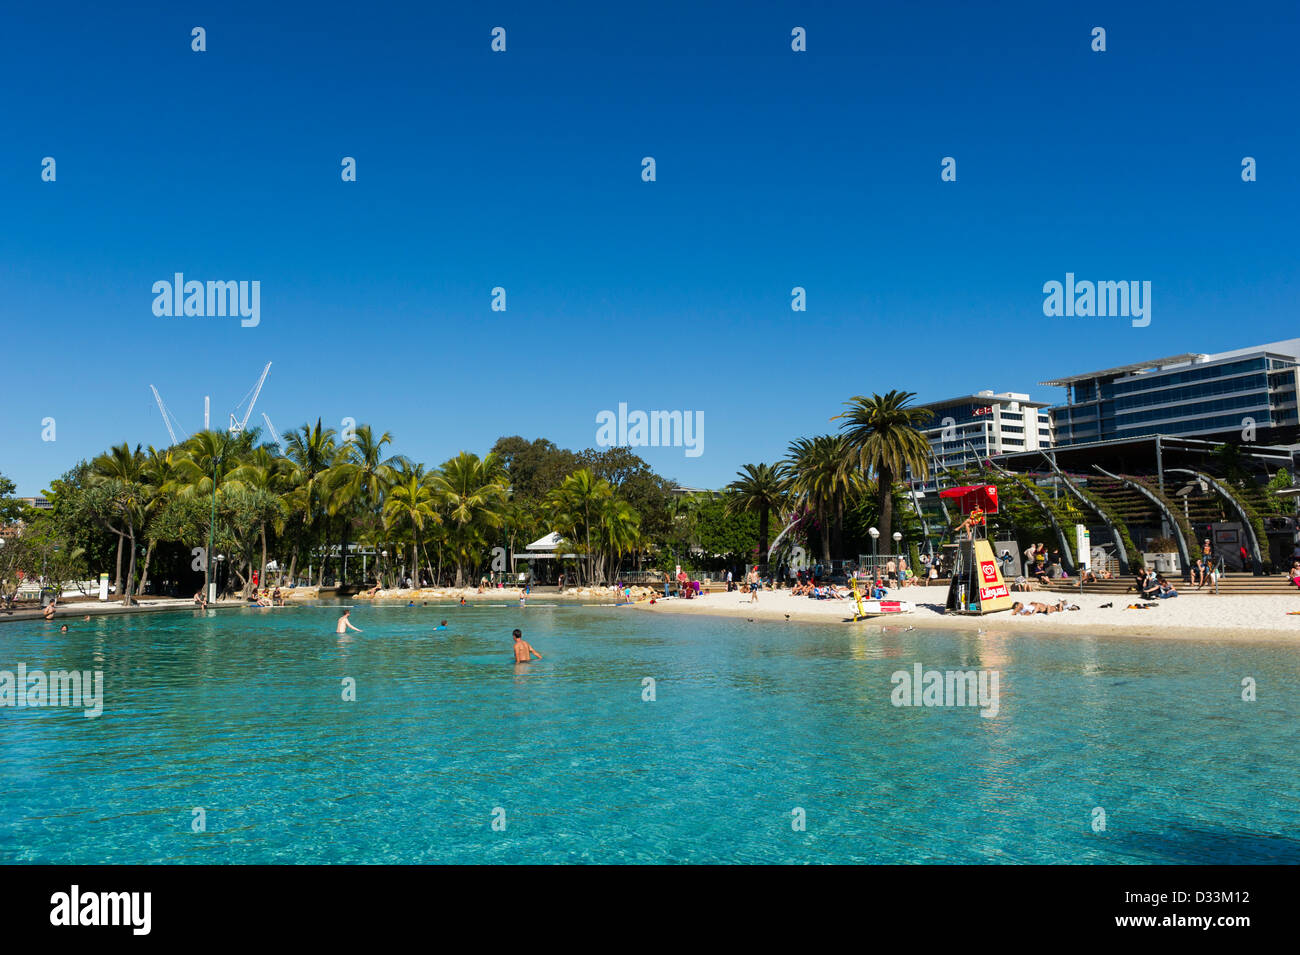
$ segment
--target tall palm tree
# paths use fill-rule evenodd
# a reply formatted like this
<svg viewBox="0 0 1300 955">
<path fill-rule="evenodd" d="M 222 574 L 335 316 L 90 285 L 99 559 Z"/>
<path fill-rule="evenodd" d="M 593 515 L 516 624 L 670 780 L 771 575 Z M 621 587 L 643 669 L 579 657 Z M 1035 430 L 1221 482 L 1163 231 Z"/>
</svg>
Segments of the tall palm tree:
<svg viewBox="0 0 1300 955">
<path fill-rule="evenodd" d="M 485 530 L 502 526 L 508 486 L 506 473 L 501 457 L 491 452 L 481 459 L 470 452 L 463 452 L 446 462 L 431 479 L 445 516 L 452 553 L 456 563 L 456 587 L 464 586 L 464 569 L 475 559 L 477 548 L 483 544 Z"/>
<path fill-rule="evenodd" d="M 618 577 L 622 557 L 641 546 L 640 517 L 629 503 L 619 498 L 616 491 L 603 500 L 596 517 L 598 525 L 599 543 L 602 550 L 598 575 L 605 577 L 606 554 L 612 567 L 612 573 L 607 577 L 612 580 Z"/>
<path fill-rule="evenodd" d="M 422 465 L 403 462 L 396 470 L 391 484 L 387 491 L 382 510 L 385 529 L 409 529 L 411 536 L 411 571 L 413 578 L 419 579 L 419 552 L 421 541 L 427 527 L 441 523 L 442 519 L 437 510 L 438 496 L 430 474 L 426 474 Z"/>
<path fill-rule="evenodd" d="M 342 515 L 342 533 L 343 569 L 346 577 L 346 555 L 354 519 L 360 519 L 364 531 L 378 519 L 384 494 L 396 477 L 395 467 L 406 460 L 400 456 L 384 457 L 384 447 L 392 442 L 392 436 L 388 431 L 376 437 L 368 424 L 356 428 L 355 436 L 341 446 L 337 463 L 332 467 L 327 510 L 330 517 Z"/>
<path fill-rule="evenodd" d="M 208 429 L 192 435 L 181 447 L 181 454 L 175 458 L 175 476 L 171 489 L 180 497 L 213 500 L 214 507 L 205 514 L 206 520 L 202 526 L 209 532 L 202 546 L 207 548 L 209 541 L 215 538 L 217 527 L 213 525 L 215 502 L 223 489 L 236 490 L 243 486 L 236 475 L 244 456 L 250 451 L 255 437 L 252 431 L 233 435 L 225 431 Z M 210 570 L 213 566 L 212 555 L 207 553 L 205 567 L 205 582 L 210 579 Z"/>
<path fill-rule="evenodd" d="M 759 524 L 759 563 L 766 563 L 770 528 L 770 516 L 773 512 L 780 514 L 784 509 L 788 486 L 787 476 L 783 464 L 774 466 L 761 463 L 756 465 L 746 463 L 737 474 L 737 478 L 727 486 L 726 512 L 730 515 L 746 512 L 758 514 Z"/>
<path fill-rule="evenodd" d="M 822 562 L 829 565 L 832 557 L 832 543 L 838 546 L 845 508 L 850 495 L 862 487 L 862 479 L 857 471 L 844 468 L 844 461 L 850 454 L 846 438 L 841 435 L 823 435 L 798 439 L 790 443 L 788 460 L 789 488 L 797 503 L 805 507 L 816 517 L 821 529 Z"/>
<path fill-rule="evenodd" d="M 289 496 L 289 505 L 302 514 L 301 525 L 308 539 L 309 546 L 321 543 L 321 533 L 329 502 L 331 470 L 337 462 L 338 452 L 335 429 L 323 427 L 319 417 L 314 427 L 305 424 L 285 437 L 286 455 L 290 463 L 288 479 L 294 489 Z M 323 551 L 317 585 L 324 583 L 325 557 Z M 291 560 L 290 577 L 292 581 L 298 555 L 296 549 Z"/>
<path fill-rule="evenodd" d="M 243 486 L 254 492 L 275 497 L 282 505 L 278 508 L 264 507 L 260 512 L 267 518 L 260 522 L 261 557 L 260 561 L 259 584 L 265 585 L 268 557 L 268 521 L 278 534 L 283 531 L 288 511 L 284 504 L 284 495 L 289 490 L 287 474 L 288 460 L 277 456 L 266 446 L 254 448 L 231 474 Z"/>
<path fill-rule="evenodd" d="M 841 432 L 846 439 L 849 455 L 844 466 L 859 470 L 864 480 L 874 473 L 877 491 L 880 531 L 886 541 L 892 541 L 892 491 L 894 483 L 910 468 L 913 475 L 922 480 L 928 476 L 929 444 L 918 428 L 930 422 L 932 414 L 929 410 L 908 406 L 916 394 L 892 389 L 884 395 L 856 396 L 844 403 L 849 409 L 831 420 L 842 419 Z"/>
<path fill-rule="evenodd" d="M 548 493 L 546 502 L 551 514 L 552 529 L 584 557 L 587 583 L 595 583 L 598 546 L 600 542 L 599 531 L 595 525 L 613 494 L 612 486 L 607 481 L 597 478 L 589 468 L 582 468 L 563 479 L 559 487 Z M 593 545 L 593 531 L 596 531 L 596 541 Z"/>
<path fill-rule="evenodd" d="M 139 588 L 142 593 L 147 587 L 149 568 L 154 550 L 159 541 L 162 530 L 158 517 L 170 499 L 177 476 L 177 461 L 181 452 L 173 446 L 161 451 L 149 445 L 141 471 L 142 479 L 146 490 L 144 514 L 144 522 L 146 538 L 146 551 L 143 562 Z"/>
</svg>

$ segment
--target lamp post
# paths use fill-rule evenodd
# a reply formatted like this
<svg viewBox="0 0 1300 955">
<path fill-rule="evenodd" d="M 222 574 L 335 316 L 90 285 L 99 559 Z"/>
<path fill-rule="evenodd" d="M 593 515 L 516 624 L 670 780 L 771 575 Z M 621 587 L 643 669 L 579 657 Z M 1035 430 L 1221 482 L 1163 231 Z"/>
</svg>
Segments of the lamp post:
<svg viewBox="0 0 1300 955">
<path fill-rule="evenodd" d="M 901 555 L 901 543 L 903 536 L 901 532 L 895 531 L 892 535 L 893 540 L 895 543 L 895 551 Z"/>
<path fill-rule="evenodd" d="M 872 540 L 872 572 L 873 578 L 877 573 L 878 563 L 877 546 L 877 542 L 881 532 L 876 527 L 871 526 L 868 532 Z"/>
<path fill-rule="evenodd" d="M 220 564 L 225 560 L 225 556 L 221 554 L 217 554 L 215 560 L 218 565 L 217 571 L 213 573 L 212 577 L 210 602 L 215 601 L 216 590 L 218 585 L 219 569 Z"/>
</svg>

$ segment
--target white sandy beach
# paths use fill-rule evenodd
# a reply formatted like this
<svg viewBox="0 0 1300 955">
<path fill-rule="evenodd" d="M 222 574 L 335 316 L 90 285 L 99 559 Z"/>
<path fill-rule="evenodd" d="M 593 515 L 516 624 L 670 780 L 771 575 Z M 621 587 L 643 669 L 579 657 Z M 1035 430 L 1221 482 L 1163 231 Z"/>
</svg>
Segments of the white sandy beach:
<svg viewBox="0 0 1300 955">
<path fill-rule="evenodd" d="M 947 628 L 1005 633 L 1088 634 L 1177 639 L 1285 642 L 1300 644 L 1300 616 L 1288 616 L 1288 611 L 1300 611 L 1300 594 L 1217 596 L 1208 593 L 1188 594 L 1161 601 L 1144 601 L 1160 605 L 1151 609 L 1125 609 L 1136 601 L 1132 595 L 1080 595 L 1066 591 L 1019 594 L 1014 598 L 1051 604 L 1061 598 L 1078 605 L 1080 610 L 1017 618 L 1007 611 L 980 616 L 950 615 L 943 613 L 947 587 L 910 587 L 889 592 L 888 598 L 913 602 L 917 609 L 909 613 L 869 618 L 851 627 Z M 728 616 L 756 620 L 788 620 L 837 623 L 853 616 L 853 599 L 823 600 L 793 596 L 787 591 L 762 591 L 756 604 L 742 593 L 717 593 L 693 600 L 667 599 L 637 603 L 636 608 L 651 612 Z"/>
</svg>

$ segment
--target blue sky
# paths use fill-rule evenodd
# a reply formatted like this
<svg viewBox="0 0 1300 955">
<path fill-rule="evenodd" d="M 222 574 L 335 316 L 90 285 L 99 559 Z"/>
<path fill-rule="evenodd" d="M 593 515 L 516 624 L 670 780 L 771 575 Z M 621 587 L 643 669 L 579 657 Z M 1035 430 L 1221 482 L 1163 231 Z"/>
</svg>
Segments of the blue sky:
<svg viewBox="0 0 1300 955">
<path fill-rule="evenodd" d="M 848 396 L 903 387 L 928 401 L 989 387 L 1058 400 L 1046 378 L 1185 351 L 1216 351 L 1295 336 L 1297 294 L 1297 4 L 1097 3 L 745 4 L 299 4 L 11 5 L 0 24 L 0 317 L 9 349 L 0 382 L 0 470 L 32 495 L 78 460 L 124 440 L 164 445 L 169 441 L 148 386 L 154 383 L 187 430 L 200 428 L 205 393 L 222 422 L 269 360 L 275 363 L 258 405 L 282 431 L 319 416 L 337 428 L 345 416 L 394 432 L 397 450 L 433 464 L 515 432 L 577 448 L 594 445 L 597 413 L 608 408 L 702 410 L 705 453 L 642 449 L 656 469 L 691 486 L 721 486 L 742 463 L 779 458 L 791 438 L 826 430 Z M 1070 270 L 1081 278 L 1152 281 L 1152 324 L 1141 329 L 1120 318 L 1044 318 L 1042 285 Z M 155 317 L 151 285 L 179 271 L 193 279 L 261 281 L 261 323 L 253 329 L 229 318 Z M 1241 182 L 1241 157 L 1258 159 L 1258 182 Z M 191 27 L 207 28 L 207 52 L 190 51 Z M 790 51 L 792 27 L 807 28 L 808 52 Z M 341 157 L 357 158 L 357 182 L 340 181 Z M 957 182 L 939 181 L 943 156 L 957 158 Z M 490 52 L 492 27 L 507 28 L 507 52 Z M 657 182 L 641 182 L 641 157 L 656 157 Z M 807 288 L 807 312 L 790 311 L 792 287 Z M 42 157 L 56 158 L 57 182 L 40 181 Z M 1107 29 L 1107 52 L 1090 50 L 1092 27 Z M 492 287 L 507 289 L 507 312 L 490 310 Z M 44 417 L 56 419 L 56 441 L 40 440 Z"/>
</svg>

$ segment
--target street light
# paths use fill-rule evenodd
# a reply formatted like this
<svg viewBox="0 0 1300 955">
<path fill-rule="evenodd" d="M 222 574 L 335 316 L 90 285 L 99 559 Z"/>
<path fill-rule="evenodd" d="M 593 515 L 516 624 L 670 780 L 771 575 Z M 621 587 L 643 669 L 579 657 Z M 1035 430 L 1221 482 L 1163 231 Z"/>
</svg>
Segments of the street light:
<svg viewBox="0 0 1300 955">
<path fill-rule="evenodd" d="M 903 536 L 901 532 L 896 531 L 891 535 L 895 543 L 895 552 L 901 553 L 900 547 Z"/>
<path fill-rule="evenodd" d="M 876 572 L 878 564 L 877 555 L 877 541 L 880 535 L 880 531 L 876 527 L 872 526 L 868 532 L 872 539 L 872 562 L 873 566 L 872 570 L 873 576 Z"/>
</svg>

